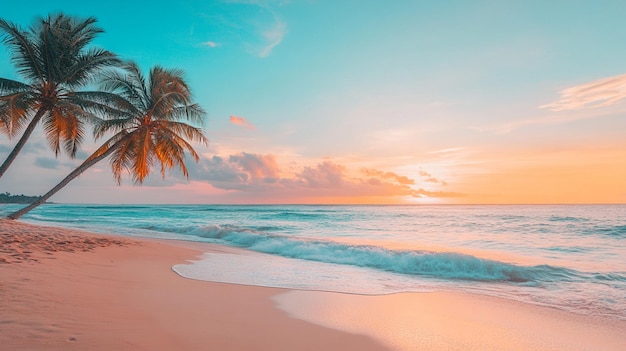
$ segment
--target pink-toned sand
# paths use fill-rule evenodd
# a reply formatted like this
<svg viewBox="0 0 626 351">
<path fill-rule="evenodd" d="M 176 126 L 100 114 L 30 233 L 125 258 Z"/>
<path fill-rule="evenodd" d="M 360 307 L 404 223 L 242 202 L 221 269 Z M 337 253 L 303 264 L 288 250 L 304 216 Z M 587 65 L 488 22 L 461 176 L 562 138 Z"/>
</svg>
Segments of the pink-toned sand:
<svg viewBox="0 0 626 351">
<path fill-rule="evenodd" d="M 285 290 L 231 285 L 190 280 L 177 276 L 170 266 L 196 257 L 205 250 L 220 249 L 207 246 L 192 247 L 183 243 L 122 239 L 69 230 L 28 225 L 23 223 L 0 220 L 0 350 L 278 350 L 385 350 L 370 338 L 322 327 L 289 317 L 274 307 L 271 297 Z"/>
<path fill-rule="evenodd" d="M 220 246 L 169 241 L 139 240 L 92 234 L 78 231 L 29 225 L 0 219 L 0 350 L 392 350 L 626 350 L 626 322 L 588 317 L 507 300 L 460 293 L 399 294 L 383 296 L 362 296 L 233 285 L 190 280 L 176 275 L 171 269 L 172 265 L 195 259 L 203 252 L 230 250 Z"/>
<path fill-rule="evenodd" d="M 354 333 L 372 335 L 395 350 L 410 351 L 414 350 L 427 351 L 452 350 L 465 351 L 505 350 L 509 351 L 546 350 L 579 351 L 626 351 L 626 322 L 573 314 L 551 308 L 536 306 L 500 298 L 456 292 L 410 293 L 376 296 L 359 296 L 331 293 L 303 291 L 292 291 L 274 297 L 279 305 L 293 316 L 326 326 Z"/>
</svg>

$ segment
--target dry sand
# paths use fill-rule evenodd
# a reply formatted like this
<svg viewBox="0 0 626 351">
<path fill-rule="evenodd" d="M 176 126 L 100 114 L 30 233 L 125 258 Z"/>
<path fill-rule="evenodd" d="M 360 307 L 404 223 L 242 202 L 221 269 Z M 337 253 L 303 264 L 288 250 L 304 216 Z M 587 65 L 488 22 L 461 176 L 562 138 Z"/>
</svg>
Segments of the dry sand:
<svg viewBox="0 0 626 351">
<path fill-rule="evenodd" d="M 36 226 L 0 220 L 0 350 L 279 350 L 386 350 L 370 338 L 322 327 L 289 317 L 274 307 L 271 297 L 286 290 L 194 281 L 180 277 L 171 270 L 171 266 L 196 257 L 205 251 L 220 248 L 204 245 L 194 248 L 184 243 L 123 239 L 69 230 Z"/>
<path fill-rule="evenodd" d="M 180 277 L 171 270 L 172 265 L 194 259 L 204 252 L 230 250 L 221 246 L 170 241 L 136 240 L 0 220 L 0 350 L 352 350 L 588 350 L 592 351 L 626 350 L 626 322 L 588 317 L 502 299 L 459 293 L 398 294 L 383 296 L 361 296 L 316 292 L 307 292 L 196 281 Z"/>
</svg>

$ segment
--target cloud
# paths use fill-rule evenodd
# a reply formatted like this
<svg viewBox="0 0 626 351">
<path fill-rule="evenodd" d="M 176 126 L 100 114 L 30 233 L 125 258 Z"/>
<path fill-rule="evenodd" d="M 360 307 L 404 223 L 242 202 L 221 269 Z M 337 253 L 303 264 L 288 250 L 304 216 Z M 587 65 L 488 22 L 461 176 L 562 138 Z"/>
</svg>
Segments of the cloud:
<svg viewBox="0 0 626 351">
<path fill-rule="evenodd" d="M 262 155 L 242 152 L 228 157 L 213 156 L 212 158 L 203 160 L 197 165 L 190 167 L 191 179 L 206 181 L 214 187 L 219 189 L 245 192 L 251 195 L 270 192 L 274 196 L 285 199 L 291 199 L 323 197 L 369 197 L 373 196 L 388 197 L 444 197 L 461 196 L 460 194 L 413 188 L 415 181 L 405 176 L 381 170 L 364 168 L 355 174 L 343 165 L 328 161 L 295 169 L 289 174 L 282 174 L 276 158 L 273 154 Z M 440 185 L 444 183 L 438 181 Z"/>
<path fill-rule="evenodd" d="M 47 146 L 42 142 L 36 142 L 28 141 L 24 146 L 24 147 L 21 152 L 22 153 L 38 154 L 42 152 L 47 152 L 49 153 L 50 148 Z"/>
<path fill-rule="evenodd" d="M 261 58 L 265 58 L 269 56 L 274 48 L 280 44 L 283 40 L 287 32 L 287 25 L 283 22 L 277 19 L 273 26 L 269 29 L 266 30 L 261 33 L 266 42 L 265 46 L 264 46 L 257 55 Z"/>
<path fill-rule="evenodd" d="M 278 177 L 279 169 L 274 155 L 263 155 L 251 154 L 243 152 L 237 155 L 232 155 L 228 158 L 230 162 L 237 165 L 253 179 L 262 179 L 266 180 L 276 178 Z"/>
<path fill-rule="evenodd" d="M 313 167 L 304 167 L 304 169 L 296 175 L 296 179 L 300 185 L 311 188 L 329 188 L 336 189 L 341 187 L 347 183 L 345 179 L 345 167 L 333 163 L 328 161 L 326 161 Z"/>
<path fill-rule="evenodd" d="M 613 109 L 570 110 L 568 113 L 553 113 L 549 115 L 516 120 L 504 123 L 485 126 L 470 127 L 469 129 L 481 132 L 493 132 L 497 134 L 505 134 L 524 127 L 536 125 L 544 125 L 569 123 L 575 121 L 606 117 L 615 115 L 616 113 L 620 114 L 624 114 L 624 108 L 617 108 Z"/>
<path fill-rule="evenodd" d="M 415 181 L 405 176 L 402 176 L 392 172 L 385 172 L 374 169 L 364 168 L 360 171 L 366 175 L 380 178 L 385 179 L 391 179 L 401 184 L 405 184 L 410 185 L 415 183 Z"/>
<path fill-rule="evenodd" d="M 351 176 L 346 167 L 329 161 L 325 161 L 314 166 L 309 166 L 305 167 L 290 180 L 288 180 L 291 185 L 291 190 L 304 196 L 315 197 L 315 196 L 328 197 L 363 197 L 380 196 L 384 197 L 413 196 L 414 191 L 409 185 L 397 182 L 396 179 L 403 179 L 402 176 L 395 177 L 387 174 L 392 172 L 386 172 L 375 170 L 368 170 L 370 175 L 365 178 Z"/>
<path fill-rule="evenodd" d="M 474 130 L 482 132 L 494 132 L 498 134 L 505 134 L 524 127 L 535 125 L 560 124 L 574 121 L 605 117 L 615 115 L 616 113 L 623 114 L 624 110 L 623 106 L 615 106 L 626 97 L 626 74 L 596 80 L 585 84 L 568 88 L 560 92 L 561 96 L 559 100 L 539 107 L 541 109 L 557 112 L 549 114 L 511 121 L 504 123 L 487 126 L 470 127 Z M 613 106 L 615 108 L 601 109 L 597 108 Z M 570 111 L 567 113 L 557 113 L 563 111 Z"/>
<path fill-rule="evenodd" d="M 205 180 L 219 188 L 224 189 L 237 189 L 239 184 L 245 183 L 249 178 L 249 176 L 228 161 L 228 160 L 218 156 L 214 156 L 210 159 L 201 161 L 198 165 L 194 164 L 189 167 L 190 173 L 190 178 L 198 180 Z"/>
<path fill-rule="evenodd" d="M 207 181 L 216 188 L 227 190 L 263 190 L 267 184 L 277 183 L 278 179 L 279 169 L 274 155 L 264 155 L 245 153 L 243 152 L 238 154 L 227 157 L 214 156 L 208 160 L 203 160 L 198 164 L 190 164 L 190 178 L 197 180 L 203 180 Z"/>
<path fill-rule="evenodd" d="M 444 181 L 442 181 L 434 177 L 429 173 L 425 171 L 420 171 L 419 174 L 422 178 L 423 177 L 425 181 L 431 183 L 435 183 L 443 185 L 447 185 L 448 184 Z"/>
<path fill-rule="evenodd" d="M 448 183 L 447 183 L 442 180 L 436 179 L 438 178 L 433 177 L 433 175 L 425 171 L 420 171 L 420 176 L 423 177 L 425 182 L 439 184 L 444 185 L 448 185 Z"/>
<path fill-rule="evenodd" d="M 366 178 L 354 177 L 350 176 L 346 167 L 327 161 L 312 167 L 304 167 L 302 171 L 296 175 L 295 179 L 296 183 L 301 186 L 302 190 L 311 189 L 315 189 L 316 195 L 327 196 L 349 196 L 353 197 L 366 196 L 407 196 L 423 198 L 426 197 L 457 197 L 463 195 L 458 193 L 435 191 L 429 191 L 421 188 L 416 190 L 409 185 L 414 185 L 414 180 L 396 173 L 367 168 L 361 169 L 361 173 L 366 175 Z"/>
<path fill-rule="evenodd" d="M 232 115 L 230 117 L 230 121 L 231 123 L 242 127 L 251 130 L 256 128 L 253 124 L 246 120 L 245 118 Z"/>
<path fill-rule="evenodd" d="M 33 154 L 50 153 L 50 148 L 42 142 L 35 141 L 31 140 L 25 144 L 23 148 L 19 154 Z M 10 145 L 5 144 L 0 142 L 0 154 L 7 153 L 7 154 L 13 150 L 15 146 L 14 144 Z"/>
<path fill-rule="evenodd" d="M 595 108 L 607 106 L 615 104 L 626 98 L 626 74 L 609 77 L 597 80 L 584 84 L 568 88 L 562 91 L 560 99 L 554 102 L 539 107 L 542 109 L 547 109 L 553 111 L 559 111 L 574 110 L 586 108 Z"/>
<path fill-rule="evenodd" d="M 37 157 L 35 160 L 34 164 L 38 167 L 48 169 L 57 169 L 60 163 L 58 160 L 52 158 L 42 157 Z"/>
<path fill-rule="evenodd" d="M 222 43 L 228 43 L 229 47 L 235 47 L 242 46 L 247 53 L 256 57 L 263 58 L 270 56 L 275 48 L 282 43 L 288 31 L 286 22 L 280 17 L 281 7 L 287 5 L 288 1 L 221 1 L 214 5 L 218 10 L 198 13 L 205 21 L 200 25 L 194 27 L 191 35 L 196 32 L 200 33 L 194 41 L 199 47 L 217 48 Z M 212 39 L 207 42 L 207 38 Z"/>
<path fill-rule="evenodd" d="M 222 45 L 213 41 L 205 41 L 198 44 L 201 46 L 207 47 L 214 48 L 221 46 Z"/>
<path fill-rule="evenodd" d="M 447 155 L 454 155 L 461 152 L 467 151 L 470 148 L 466 147 L 456 147 L 454 148 L 449 148 L 437 150 L 429 152 L 427 153 L 436 155 L 438 154 Z"/>
</svg>

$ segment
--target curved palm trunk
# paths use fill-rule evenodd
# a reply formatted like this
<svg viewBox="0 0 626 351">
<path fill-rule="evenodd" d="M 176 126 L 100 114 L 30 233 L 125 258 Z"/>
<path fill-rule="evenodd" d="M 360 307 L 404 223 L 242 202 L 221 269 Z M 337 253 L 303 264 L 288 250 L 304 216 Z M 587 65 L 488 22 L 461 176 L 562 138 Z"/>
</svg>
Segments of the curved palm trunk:
<svg viewBox="0 0 626 351">
<path fill-rule="evenodd" d="M 107 157 L 123 144 L 119 141 L 102 154 L 94 158 L 89 158 L 67 176 L 59 183 L 39 199 L 26 207 L 19 210 L 7 216 L 8 219 L 14 220 L 19 218 L 33 209 L 46 202 L 51 197 L 68 184 L 72 180 L 80 175 L 86 170 L 103 159 Z"/>
<path fill-rule="evenodd" d="M 39 121 L 46 112 L 44 108 L 40 108 L 37 112 L 31 121 L 15 146 L 4 162 L 0 167 L 0 178 L 1 178 L 23 148 L 27 140 L 28 140 Z"/>
</svg>

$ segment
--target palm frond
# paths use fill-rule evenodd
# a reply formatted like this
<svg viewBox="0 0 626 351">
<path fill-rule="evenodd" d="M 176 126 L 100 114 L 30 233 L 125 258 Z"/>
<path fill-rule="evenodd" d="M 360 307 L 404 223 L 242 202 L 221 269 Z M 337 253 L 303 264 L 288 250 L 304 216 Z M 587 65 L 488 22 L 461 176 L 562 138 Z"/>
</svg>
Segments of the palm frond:
<svg viewBox="0 0 626 351">
<path fill-rule="evenodd" d="M 170 154 L 169 157 L 171 157 L 174 162 L 172 162 L 172 166 L 178 166 L 182 170 L 184 175 L 188 177 L 188 174 L 185 161 L 185 152 L 188 152 L 195 162 L 199 162 L 199 156 L 191 144 L 186 140 L 176 133 L 167 133 L 165 138 L 163 138 L 165 144 L 170 144 L 169 149 L 177 151 Z"/>
<path fill-rule="evenodd" d="M 119 148 L 115 150 L 111 157 L 111 163 L 112 171 L 117 183 L 121 185 L 121 174 L 125 169 L 130 171 L 132 169 L 133 161 L 135 157 L 135 151 L 136 147 L 134 147 L 135 141 L 131 136 L 123 142 Z"/>
<path fill-rule="evenodd" d="M 41 61 L 41 69 L 44 77 L 44 81 L 51 83 L 59 82 L 62 74 L 63 67 L 69 65 L 68 56 L 68 43 L 65 43 L 62 37 L 57 34 L 55 29 L 47 19 L 43 19 L 40 24 L 40 28 L 37 34 L 37 39 L 34 43 L 37 50 L 39 60 Z"/>
<path fill-rule="evenodd" d="M 173 110 L 181 106 L 185 106 L 185 102 L 182 98 L 181 99 L 182 95 L 176 92 L 166 93 L 160 95 L 153 98 L 153 102 L 150 109 L 149 113 L 159 119 L 170 119 L 172 116 L 172 110 Z"/>
<path fill-rule="evenodd" d="M 93 135 L 96 140 L 102 138 L 105 134 L 110 133 L 122 133 L 120 132 L 128 133 L 136 124 L 136 119 L 132 117 L 127 118 L 109 119 L 104 120 L 100 120 L 96 122 L 93 128 Z"/>
<path fill-rule="evenodd" d="M 181 106 L 173 108 L 170 112 L 169 116 L 169 120 L 174 121 L 186 121 L 197 125 L 201 125 L 205 122 L 205 118 L 207 114 L 198 104 L 194 104 L 187 106 Z"/>
<path fill-rule="evenodd" d="M 44 77 L 41 68 L 37 50 L 34 46 L 31 34 L 25 31 L 17 25 L 0 19 L 0 28 L 5 34 L 2 42 L 9 47 L 9 55 L 19 74 L 28 80 L 33 81 L 43 81 Z"/>
<path fill-rule="evenodd" d="M 95 26 L 97 19 L 94 17 L 89 17 L 81 21 L 75 21 L 72 26 L 71 36 L 74 40 L 73 44 L 76 48 L 81 49 L 85 47 L 93 41 L 97 35 L 105 32 L 102 28 Z"/>
<path fill-rule="evenodd" d="M 65 117 L 67 121 L 66 128 L 62 132 L 62 138 L 64 149 L 71 158 L 75 158 L 77 152 L 80 145 L 84 139 L 84 123 L 82 120 L 86 117 L 84 116 L 81 117 L 77 116 L 83 113 L 83 109 L 77 109 L 74 111 L 68 110 Z M 74 112 L 78 115 L 71 116 Z"/>
<path fill-rule="evenodd" d="M 66 99 L 72 103 L 80 106 L 87 111 L 102 119 L 113 119 L 126 118 L 139 113 L 134 106 L 116 94 L 106 92 L 94 91 L 85 91 L 83 92 L 74 92 L 68 93 Z"/>
<path fill-rule="evenodd" d="M 155 153 L 161 165 L 161 173 L 164 178 L 166 169 L 170 169 L 178 165 L 184 175 L 188 176 L 187 168 L 184 161 L 185 149 L 185 145 L 176 140 L 176 136 L 170 133 L 160 132 L 155 137 L 156 140 L 155 145 Z"/>
<path fill-rule="evenodd" d="M 145 111 L 147 107 L 144 98 L 143 92 L 141 88 L 135 80 L 129 74 L 120 72 L 120 71 L 109 70 L 102 74 L 100 80 L 100 89 L 108 92 L 117 94 L 128 101 L 128 103 L 134 106 L 137 111 Z"/>
<path fill-rule="evenodd" d="M 36 102 L 29 93 L 17 93 L 0 97 L 0 131 L 7 134 L 10 138 L 16 135 L 27 123 L 31 116 L 33 111 L 36 106 Z"/>
<path fill-rule="evenodd" d="M 85 122 L 94 117 L 79 106 L 66 102 L 60 102 L 52 108 L 48 116 L 44 117 L 43 122 L 44 131 L 49 144 L 57 156 L 61 149 L 61 144 L 70 157 L 74 158 L 79 147 L 84 139 L 85 133 Z"/>
<path fill-rule="evenodd" d="M 183 137 L 191 141 L 199 142 L 205 145 L 208 145 L 208 140 L 203 133 L 201 128 L 195 127 L 186 123 L 182 122 L 172 122 L 170 121 L 162 128 L 170 131 L 170 133 Z"/>
<path fill-rule="evenodd" d="M 108 93 L 102 95 L 92 92 L 74 95 L 89 102 L 80 105 L 85 109 L 102 114 L 114 114 L 108 118 L 101 118 L 94 125 L 94 137 L 98 139 L 113 131 L 114 136 L 106 141 L 96 154 L 102 155 L 110 148 L 113 142 L 120 143 L 110 155 L 110 163 L 114 178 L 120 184 L 123 171 L 129 172 L 135 183 L 141 184 L 151 174 L 153 166 L 159 163 L 163 177 L 166 170 L 175 167 L 180 168 L 184 175 L 188 177 L 188 170 L 185 161 L 185 156 L 188 152 L 195 161 L 199 161 L 199 156 L 189 141 L 208 142 L 201 129 L 192 124 L 202 125 L 205 113 L 200 106 L 192 102 L 189 88 L 182 77 L 182 70 L 168 70 L 158 67 L 151 68 L 147 80 L 134 62 L 127 62 L 118 70 L 107 70 L 101 73 L 100 88 Z M 120 102 L 106 94 L 118 94 L 126 102 Z"/>
<path fill-rule="evenodd" d="M 98 73 L 109 67 L 117 65 L 121 63 L 120 59 L 114 53 L 104 50 L 95 48 L 77 56 L 72 66 L 67 67 L 65 74 L 65 76 L 60 80 L 69 87 L 76 87 L 84 85 L 94 81 L 96 78 Z"/>
<path fill-rule="evenodd" d="M 59 109 L 53 109 L 45 116 L 43 118 L 42 122 L 45 135 L 49 146 L 55 153 L 57 157 L 60 151 L 61 135 L 62 131 L 67 127 L 67 122 L 62 113 Z"/>
<path fill-rule="evenodd" d="M 31 86 L 27 84 L 17 81 L 9 79 L 4 78 L 0 78 L 0 95 L 12 94 L 16 93 L 31 91 Z"/>
<path fill-rule="evenodd" d="M 132 175 L 135 183 L 141 184 L 148 175 L 150 174 L 152 166 L 154 162 L 154 145 L 152 136 L 149 128 L 141 128 L 134 132 L 136 133 L 135 139 L 137 142 L 135 148 L 135 156 L 133 162 Z"/>
<path fill-rule="evenodd" d="M 150 101 L 151 97 L 147 89 L 146 80 L 145 76 L 144 76 L 136 63 L 131 61 L 127 61 L 122 67 L 127 73 L 127 79 L 130 84 L 134 87 L 136 93 L 139 98 L 136 106 L 141 108 L 144 112 L 148 109 L 150 105 Z"/>
<path fill-rule="evenodd" d="M 68 75 L 68 72 L 72 72 L 75 65 L 87 45 L 94 39 L 96 35 L 102 32 L 100 28 L 95 26 L 96 19 L 92 17 L 83 20 L 62 14 L 51 15 L 44 19 L 41 19 L 41 26 L 38 32 L 41 38 L 40 42 L 50 47 L 50 51 L 53 55 L 54 59 L 47 62 L 53 70 L 50 73 L 49 80 L 63 82 Z"/>
</svg>

